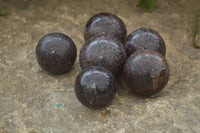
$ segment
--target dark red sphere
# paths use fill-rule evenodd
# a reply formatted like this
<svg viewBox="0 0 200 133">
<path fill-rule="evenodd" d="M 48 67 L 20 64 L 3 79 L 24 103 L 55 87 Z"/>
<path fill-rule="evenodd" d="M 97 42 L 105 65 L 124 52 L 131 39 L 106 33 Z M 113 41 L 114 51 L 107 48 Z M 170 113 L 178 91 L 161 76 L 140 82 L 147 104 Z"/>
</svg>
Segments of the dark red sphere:
<svg viewBox="0 0 200 133">
<path fill-rule="evenodd" d="M 76 96 L 81 103 L 87 107 L 96 109 L 104 107 L 110 104 L 114 98 L 116 94 L 117 87 L 117 83 L 114 77 L 111 72 L 106 69 L 102 67 L 97 66 L 93 66 L 85 69 L 77 76 L 75 83 L 75 92 Z"/>
<path fill-rule="evenodd" d="M 77 50 L 75 45 L 71 38 L 61 33 L 50 33 L 41 38 L 36 48 L 36 52 L 37 60 L 40 66 L 46 71 L 52 74 L 56 74 L 57 75 L 65 73 L 71 70 L 72 67 L 76 59 L 77 54 Z"/>
<path fill-rule="evenodd" d="M 84 33 L 84 37 L 86 41 L 92 37 L 102 36 L 109 36 L 114 37 L 122 41 L 125 39 L 127 32 L 126 27 L 122 20 L 118 17 L 117 16 L 110 13 L 100 13 L 95 15 L 91 18 L 90 18 L 85 27 Z"/>
<path fill-rule="evenodd" d="M 136 94 L 146 96 L 152 95 L 162 90 L 166 85 L 168 81 L 170 70 L 169 72 L 169 67 L 166 60 L 162 55 L 155 51 L 151 50 L 140 50 L 142 51 L 137 51 L 130 56 L 125 63 L 123 72 L 125 80 L 129 89 L 136 93 Z"/>
<path fill-rule="evenodd" d="M 92 38 L 85 43 L 80 52 L 79 62 L 82 69 L 83 69 L 89 66 L 100 66 L 104 67 L 112 72 L 117 79 L 121 74 L 122 72 L 123 65 L 126 59 L 126 54 L 125 49 L 123 45 L 120 41 L 116 39 L 116 41 L 114 38 L 101 36 L 102 37 Z"/>
<path fill-rule="evenodd" d="M 166 52 L 166 48 L 165 43 L 163 39 L 159 33 L 154 30 L 146 28 L 140 28 L 133 32 L 125 39 L 124 44 L 125 45 L 127 54 L 130 55 L 134 52 L 138 50 L 140 50 L 149 49 L 154 50 L 158 52 L 164 56 L 165 56 Z"/>
</svg>

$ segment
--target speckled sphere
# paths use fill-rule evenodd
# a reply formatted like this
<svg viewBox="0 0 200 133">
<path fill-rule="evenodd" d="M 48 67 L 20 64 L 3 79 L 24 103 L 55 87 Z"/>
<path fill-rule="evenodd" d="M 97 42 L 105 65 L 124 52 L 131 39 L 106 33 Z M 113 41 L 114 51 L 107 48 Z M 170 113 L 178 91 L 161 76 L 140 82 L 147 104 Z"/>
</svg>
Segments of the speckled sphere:
<svg viewBox="0 0 200 133">
<path fill-rule="evenodd" d="M 102 36 L 102 35 L 114 37 L 118 39 L 122 42 L 125 38 L 127 33 L 126 27 L 123 21 L 118 17 L 117 16 L 110 13 L 99 13 L 90 18 L 85 27 L 84 33 L 84 37 L 86 41 L 92 37 Z"/>
<path fill-rule="evenodd" d="M 50 33 L 41 38 L 36 48 L 36 52 L 37 60 L 40 66 L 46 71 L 52 74 L 59 75 L 59 74 L 63 74 L 71 70 L 72 67 L 76 59 L 77 54 L 77 50 L 75 45 L 73 41 L 67 36 L 61 33 Z"/>
<path fill-rule="evenodd" d="M 83 70 L 77 77 L 75 83 L 75 92 L 76 96 L 80 102 L 84 105 L 89 108 L 98 109 L 106 106 L 110 104 L 114 98 L 116 94 L 117 87 L 117 83 L 114 77 L 111 72 L 106 69 L 102 67 L 96 66 L 92 66 Z"/>
<path fill-rule="evenodd" d="M 127 54 L 130 55 L 134 52 L 140 50 L 149 49 L 154 50 L 158 52 L 164 56 L 165 56 L 166 52 L 166 48 L 165 43 L 163 39 L 159 33 L 154 30 L 146 28 L 140 28 L 133 32 L 125 39 L 124 44 L 125 45 Z"/>
<path fill-rule="evenodd" d="M 169 67 L 166 60 L 162 55 L 155 51 L 151 50 L 140 50 L 142 51 L 137 51 L 130 56 L 125 63 L 123 72 L 125 80 L 129 89 L 135 93 L 139 95 L 145 96 L 149 96 L 154 94 L 162 90 L 166 85 L 168 81 L 170 72 Z"/>
<path fill-rule="evenodd" d="M 117 78 L 121 75 L 124 62 L 125 62 L 127 56 L 126 55 L 125 49 L 123 45 L 120 41 L 116 39 L 116 41 L 114 38 L 101 36 L 102 37 L 92 38 L 85 43 L 80 52 L 79 62 L 82 69 L 83 69 L 89 66 L 100 66 L 104 67 L 113 73 L 116 78 Z"/>
</svg>

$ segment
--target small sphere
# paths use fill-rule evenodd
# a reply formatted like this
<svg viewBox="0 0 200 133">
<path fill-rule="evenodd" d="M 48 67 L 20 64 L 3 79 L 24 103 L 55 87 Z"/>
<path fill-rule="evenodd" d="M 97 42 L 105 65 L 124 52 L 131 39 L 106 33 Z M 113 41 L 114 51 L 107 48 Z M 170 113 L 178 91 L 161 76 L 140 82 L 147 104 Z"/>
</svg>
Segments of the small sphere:
<svg viewBox="0 0 200 133">
<path fill-rule="evenodd" d="M 162 90 L 166 85 L 168 81 L 170 72 L 169 69 L 167 62 L 163 56 L 157 52 L 152 50 L 139 50 L 141 51 L 137 51 L 130 56 L 125 63 L 123 72 L 125 80 L 129 89 L 136 93 L 136 94 L 144 96 L 149 96 L 154 94 Z"/>
<path fill-rule="evenodd" d="M 165 56 L 166 52 L 166 48 L 165 43 L 163 39 L 159 33 L 151 29 L 145 28 L 140 28 L 133 32 L 125 39 L 124 44 L 125 45 L 127 54 L 130 55 L 134 52 L 138 50 L 140 50 L 149 49 L 154 50 L 158 52 L 164 56 Z"/>
<path fill-rule="evenodd" d="M 117 79 L 121 74 L 122 72 L 123 65 L 126 59 L 126 54 L 125 49 L 123 45 L 120 41 L 116 39 L 116 40 L 110 37 L 100 36 L 102 37 L 92 38 L 85 43 L 80 52 L 80 56 L 79 61 L 81 68 L 83 69 L 89 66 L 100 66 L 104 67 L 112 72 Z"/>
<path fill-rule="evenodd" d="M 117 16 L 110 13 L 99 13 L 90 18 L 85 27 L 84 33 L 84 37 L 86 41 L 92 37 L 102 36 L 102 35 L 114 37 L 118 39 L 119 39 L 122 43 L 125 38 L 127 33 L 126 27 L 123 21 L 118 17 Z"/>
<path fill-rule="evenodd" d="M 116 94 L 117 87 L 117 83 L 114 77 L 111 72 L 106 69 L 102 67 L 96 66 L 92 66 L 83 70 L 77 77 L 75 83 L 75 92 L 76 96 L 80 102 L 84 105 L 89 108 L 98 109 L 106 106 L 110 104 L 114 98 Z"/>
<path fill-rule="evenodd" d="M 41 38 L 38 44 L 37 43 L 36 52 L 37 60 L 40 66 L 46 71 L 52 74 L 59 75 L 67 72 L 70 71 L 76 59 L 77 54 L 77 50 L 75 45 L 71 38 L 61 33 L 50 33 Z"/>
</svg>

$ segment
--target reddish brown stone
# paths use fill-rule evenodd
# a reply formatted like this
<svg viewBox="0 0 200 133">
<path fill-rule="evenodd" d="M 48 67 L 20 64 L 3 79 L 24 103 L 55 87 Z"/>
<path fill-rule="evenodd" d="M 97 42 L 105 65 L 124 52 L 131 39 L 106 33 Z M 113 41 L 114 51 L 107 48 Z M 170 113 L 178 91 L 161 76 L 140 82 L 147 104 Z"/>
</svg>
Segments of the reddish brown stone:
<svg viewBox="0 0 200 133">
<path fill-rule="evenodd" d="M 106 106 L 110 104 L 114 98 L 116 93 L 117 87 L 117 83 L 114 77 L 111 72 L 106 69 L 102 67 L 96 66 L 92 66 L 83 70 L 77 77 L 75 83 L 75 92 L 76 96 L 81 103 L 87 107 L 90 108 L 98 109 Z"/>
<path fill-rule="evenodd" d="M 125 45 L 127 54 L 130 55 L 134 52 L 138 50 L 140 50 L 149 49 L 154 50 L 158 52 L 164 56 L 165 56 L 166 52 L 166 48 L 165 43 L 163 39 L 160 35 L 159 33 L 154 30 L 146 28 L 140 28 L 133 32 L 125 39 L 124 44 Z"/>
<path fill-rule="evenodd" d="M 56 74 L 57 75 L 65 73 L 71 70 L 72 67 L 76 59 L 77 54 L 77 50 L 75 45 L 71 38 L 61 33 L 50 33 L 41 38 L 36 48 L 36 52 L 37 60 L 40 66 L 46 71 L 52 74 Z"/>
<path fill-rule="evenodd" d="M 168 64 L 164 57 L 165 56 L 163 56 L 157 52 L 152 50 L 142 50 L 134 53 L 128 58 L 124 65 L 124 69 L 123 71 L 125 80 L 127 84 L 129 89 L 133 91 L 135 93 L 139 95 L 147 96 L 152 95 L 162 90 L 166 85 L 168 81 L 169 77 L 169 73 L 170 73 Z"/>
<path fill-rule="evenodd" d="M 117 16 L 110 13 L 99 13 L 90 18 L 85 27 L 84 33 L 84 37 L 86 41 L 92 37 L 103 36 L 101 35 L 114 37 L 122 41 L 125 39 L 127 32 L 126 27 L 123 21 L 118 17 Z"/>
<path fill-rule="evenodd" d="M 106 68 L 112 72 L 117 79 L 120 75 L 121 75 L 124 62 L 126 58 L 126 54 L 125 49 L 123 45 L 120 41 L 116 39 L 116 40 L 110 37 L 108 37 L 100 36 L 102 37 L 92 38 L 85 43 L 80 52 L 80 56 L 79 61 L 81 68 L 83 69 L 89 66 L 95 66 L 93 65 L 105 67 Z"/>
</svg>

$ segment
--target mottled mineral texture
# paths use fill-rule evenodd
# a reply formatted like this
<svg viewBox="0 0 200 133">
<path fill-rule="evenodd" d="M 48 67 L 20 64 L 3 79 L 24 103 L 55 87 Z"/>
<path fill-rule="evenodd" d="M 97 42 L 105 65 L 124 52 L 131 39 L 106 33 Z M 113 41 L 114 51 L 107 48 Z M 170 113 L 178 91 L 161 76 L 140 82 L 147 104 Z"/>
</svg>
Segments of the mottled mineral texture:
<svg viewBox="0 0 200 133">
<path fill-rule="evenodd" d="M 0 10 L 5 11 L 8 15 L 0 17 L 0 133 L 85 133 L 156 133 L 160 132 L 179 133 L 199 133 L 200 129 L 200 64 L 200 54 L 199 49 L 194 48 L 193 42 L 195 33 L 196 19 L 196 15 L 199 10 L 200 4 L 199 0 L 158 0 L 151 14 L 142 9 L 135 7 L 137 0 L 103 0 L 99 1 L 95 0 L 27 0 L 0 0 Z M 37 62 L 35 52 L 35 48 L 40 38 L 44 35 L 54 32 L 61 32 L 71 37 L 76 45 L 79 52 L 85 42 L 83 36 L 83 30 L 90 17 L 100 12 L 109 12 L 115 14 L 121 18 L 126 25 L 128 34 L 141 27 L 146 27 L 154 29 L 162 36 L 165 41 L 167 51 L 166 56 L 170 69 L 170 77 L 167 86 L 159 93 L 149 98 L 143 98 L 133 95 L 125 85 L 124 81 L 120 80 L 117 92 L 112 104 L 105 109 L 97 110 L 91 110 L 82 105 L 77 99 L 74 92 L 74 84 L 76 77 L 81 71 L 79 64 L 78 57 L 70 73 L 59 76 L 54 76 L 50 75 L 41 69 Z M 61 106 L 56 106 L 59 102 Z"/>
</svg>

